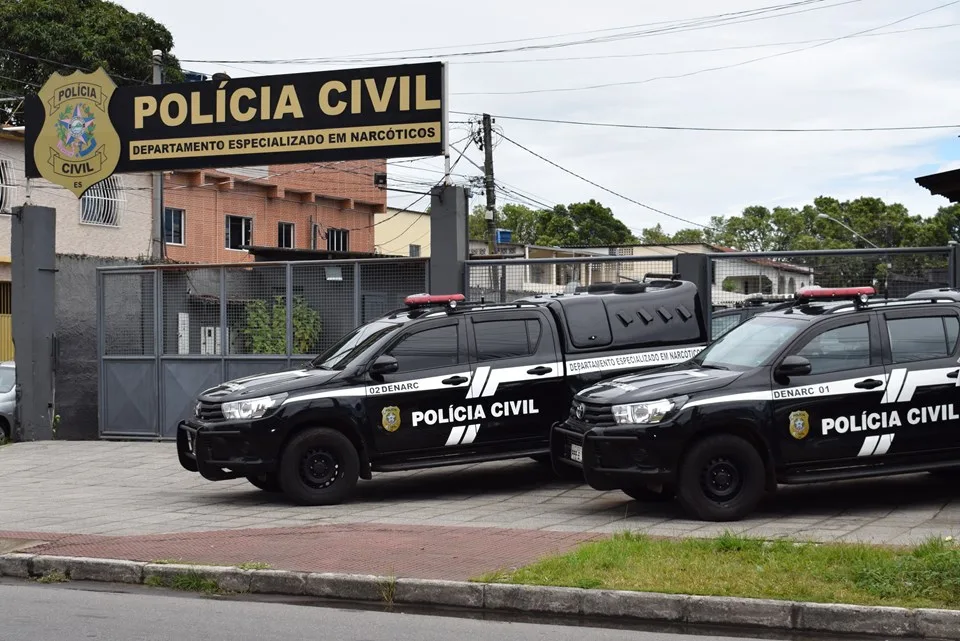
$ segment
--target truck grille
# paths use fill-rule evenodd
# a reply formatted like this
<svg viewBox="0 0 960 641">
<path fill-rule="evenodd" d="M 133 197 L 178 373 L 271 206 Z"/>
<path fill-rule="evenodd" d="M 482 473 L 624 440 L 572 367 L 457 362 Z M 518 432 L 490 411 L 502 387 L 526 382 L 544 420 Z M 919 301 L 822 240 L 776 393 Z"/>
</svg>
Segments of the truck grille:
<svg viewBox="0 0 960 641">
<path fill-rule="evenodd" d="M 197 405 L 196 410 L 196 414 L 199 419 L 209 421 L 224 420 L 221 404 L 201 401 Z"/>
<path fill-rule="evenodd" d="M 613 415 L 612 406 L 588 403 L 574 400 L 570 410 L 569 418 L 571 422 L 593 427 L 602 426 L 612 426 L 616 424 Z"/>
</svg>

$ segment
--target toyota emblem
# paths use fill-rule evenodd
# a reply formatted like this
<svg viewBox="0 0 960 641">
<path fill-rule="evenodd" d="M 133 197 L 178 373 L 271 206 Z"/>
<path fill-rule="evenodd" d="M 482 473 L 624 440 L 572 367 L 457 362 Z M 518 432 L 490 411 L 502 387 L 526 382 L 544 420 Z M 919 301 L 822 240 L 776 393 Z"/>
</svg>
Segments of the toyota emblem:
<svg viewBox="0 0 960 641">
<path fill-rule="evenodd" d="M 575 411 L 577 419 L 583 419 L 585 410 L 585 406 L 581 403 L 577 403 L 575 407 Z"/>
</svg>

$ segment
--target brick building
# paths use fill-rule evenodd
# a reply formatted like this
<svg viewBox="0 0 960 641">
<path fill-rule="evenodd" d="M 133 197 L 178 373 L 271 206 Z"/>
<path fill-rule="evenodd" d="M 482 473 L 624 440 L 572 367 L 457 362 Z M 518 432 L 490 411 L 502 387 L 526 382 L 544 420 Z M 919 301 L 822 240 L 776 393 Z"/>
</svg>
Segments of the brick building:
<svg viewBox="0 0 960 641">
<path fill-rule="evenodd" d="M 197 263 L 228 263 L 253 261 L 253 256 L 245 248 L 258 247 L 316 250 L 350 254 L 374 252 L 374 215 L 386 211 L 386 193 L 374 186 L 373 173 L 386 172 L 386 161 L 366 161 L 181 171 L 166 174 L 164 193 L 164 227 L 166 256 L 174 261 Z"/>
</svg>

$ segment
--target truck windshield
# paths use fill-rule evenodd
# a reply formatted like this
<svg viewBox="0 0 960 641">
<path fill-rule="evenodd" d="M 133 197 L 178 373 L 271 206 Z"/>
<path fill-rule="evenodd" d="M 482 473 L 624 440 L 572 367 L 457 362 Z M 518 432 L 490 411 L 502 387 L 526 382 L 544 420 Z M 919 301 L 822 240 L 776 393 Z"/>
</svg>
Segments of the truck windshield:
<svg viewBox="0 0 960 641">
<path fill-rule="evenodd" d="M 787 341 L 808 325 L 805 321 L 777 316 L 755 316 L 729 331 L 695 357 L 692 362 L 701 367 L 723 369 L 748 369 L 760 366 L 765 361 Z"/>
<path fill-rule="evenodd" d="M 346 335 L 325 352 L 311 361 L 311 367 L 319 369 L 338 370 L 343 369 L 381 339 L 402 327 L 402 322 L 375 321 L 359 327 Z"/>
</svg>

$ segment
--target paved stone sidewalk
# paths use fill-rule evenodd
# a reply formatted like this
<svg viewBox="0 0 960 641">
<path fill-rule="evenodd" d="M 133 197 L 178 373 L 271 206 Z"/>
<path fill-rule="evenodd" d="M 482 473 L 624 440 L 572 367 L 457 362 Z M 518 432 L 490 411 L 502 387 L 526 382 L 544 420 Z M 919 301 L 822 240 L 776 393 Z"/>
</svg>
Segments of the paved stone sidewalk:
<svg viewBox="0 0 960 641">
<path fill-rule="evenodd" d="M 171 443 L 44 442 L 0 446 L 0 530 L 18 532 L 123 535 L 305 527 L 351 524 L 454 526 L 469 528 L 511 528 L 517 530 L 599 534 L 629 529 L 657 536 L 712 536 L 727 530 L 758 536 L 784 536 L 825 541 L 840 540 L 898 544 L 917 542 L 931 536 L 960 535 L 960 484 L 952 486 L 927 474 L 864 481 L 784 488 L 750 519 L 724 525 L 685 520 L 674 504 L 640 504 L 619 492 L 597 492 L 588 487 L 556 481 L 542 466 L 528 460 L 403 473 L 377 474 L 372 481 L 361 481 L 357 496 L 348 504 L 326 507 L 300 507 L 255 489 L 244 480 L 212 483 L 180 468 Z"/>
<path fill-rule="evenodd" d="M 565 552 L 601 534 L 550 532 L 493 528 L 373 525 L 368 523 L 309 527 L 271 528 L 133 536 L 70 535 L 0 531 L 0 548 L 4 541 L 35 544 L 10 550 L 20 553 L 132 560 L 136 561 L 228 565 L 265 562 L 272 569 L 317 572 L 331 572 L 431 579 L 468 580 L 491 571 L 514 568 L 531 563 L 546 555 Z"/>
</svg>

